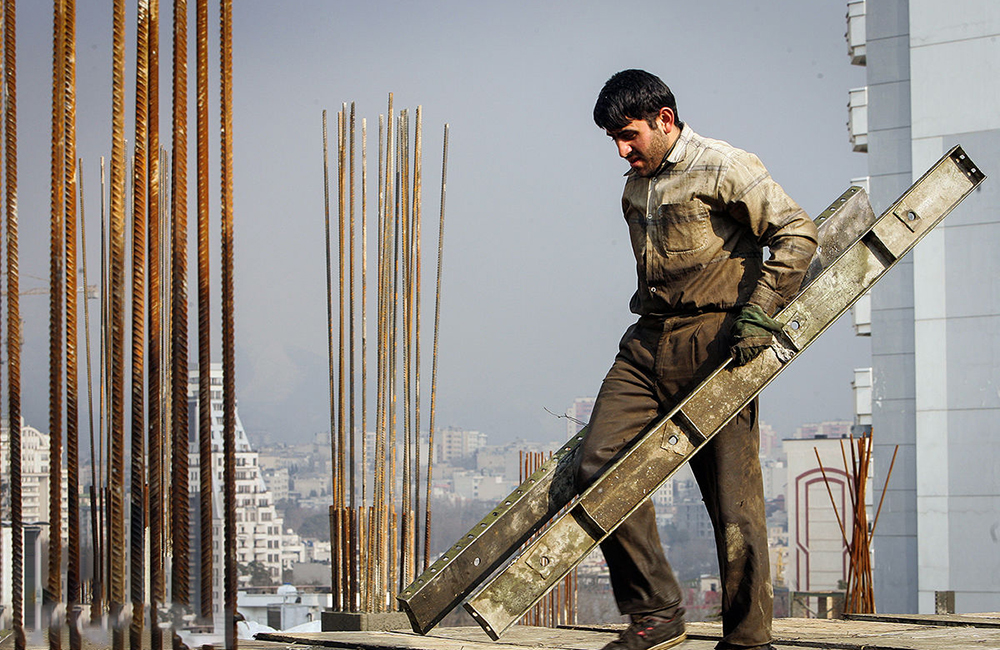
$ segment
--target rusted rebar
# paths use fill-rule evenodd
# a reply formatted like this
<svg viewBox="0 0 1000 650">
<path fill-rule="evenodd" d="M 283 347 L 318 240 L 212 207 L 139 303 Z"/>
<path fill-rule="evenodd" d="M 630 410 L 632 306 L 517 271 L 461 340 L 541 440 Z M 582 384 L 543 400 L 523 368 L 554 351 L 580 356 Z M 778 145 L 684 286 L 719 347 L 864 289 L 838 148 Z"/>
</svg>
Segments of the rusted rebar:
<svg viewBox="0 0 1000 650">
<path fill-rule="evenodd" d="M 439 335 L 444 232 L 448 142 L 449 125 L 445 123 L 444 127 L 441 184 L 438 242 L 437 270 L 436 279 L 431 381 L 431 399 L 429 420 L 426 508 L 424 530 L 424 560 L 423 571 L 430 565 L 430 547 L 432 516 L 431 509 L 435 422 L 436 408 Z"/>
<path fill-rule="evenodd" d="M 103 155 L 100 161 L 100 204 L 101 208 L 100 219 L 100 296 L 99 374 L 98 422 L 97 437 L 98 450 L 94 463 L 97 467 L 97 480 L 91 487 L 92 503 L 96 503 L 96 512 L 92 518 L 95 523 L 94 539 L 95 543 L 94 596 L 91 605 L 91 620 L 94 626 L 103 622 L 109 587 L 107 572 L 110 561 L 107 532 L 107 520 L 105 516 L 106 492 L 105 474 L 106 454 L 110 447 L 107 424 L 109 391 L 109 325 L 110 275 L 108 243 L 107 185 L 106 162 Z"/>
<path fill-rule="evenodd" d="M 79 210 L 80 247 L 84 288 L 84 332 L 86 367 L 86 376 L 91 468 L 91 485 L 89 490 L 90 504 L 90 521 L 92 560 L 92 571 L 90 585 L 91 609 L 91 623 L 100 617 L 100 574 L 101 558 L 100 529 L 98 523 L 98 511 L 96 493 L 96 488 L 99 484 L 97 469 L 99 464 L 95 438 L 92 386 L 92 363 L 89 301 L 90 287 L 88 277 L 86 224 L 85 213 L 83 165 L 82 160 L 78 160 Z"/>
<path fill-rule="evenodd" d="M 382 385 L 381 340 L 382 327 L 381 292 L 382 269 L 381 260 L 382 231 L 381 226 L 383 199 L 382 168 L 384 121 L 380 115 L 378 133 L 376 183 L 377 189 L 375 236 L 376 246 L 376 362 L 375 435 L 372 462 L 372 492 L 369 518 L 371 533 L 368 537 L 368 561 L 366 577 L 368 588 L 365 603 L 365 611 L 378 611 L 375 596 L 379 591 L 379 574 L 381 519 L 381 495 L 379 463 L 381 444 L 381 389 Z"/>
<path fill-rule="evenodd" d="M 124 648 L 124 637 L 120 619 L 125 597 L 125 548 L 123 515 L 124 497 L 124 451 L 123 422 L 124 371 L 123 354 L 124 322 L 124 230 L 125 226 L 124 201 L 125 179 L 124 92 L 125 0 L 114 0 L 113 20 L 112 107 L 112 152 L 110 174 L 110 310 L 110 379 L 111 387 L 109 404 L 111 413 L 110 422 L 109 506 L 110 596 L 114 650 Z"/>
<path fill-rule="evenodd" d="M 362 199 L 361 218 L 362 259 L 361 264 L 361 498 L 360 502 L 362 515 L 361 522 L 360 539 L 365 541 L 358 548 L 362 556 L 360 564 L 364 569 L 364 577 L 360 580 L 359 601 L 363 611 L 370 611 L 371 606 L 368 597 L 370 590 L 370 575 L 368 571 L 371 561 L 368 530 L 367 487 L 368 460 L 367 411 L 367 257 L 367 131 L 366 120 L 362 118 L 362 134 L 361 195 Z"/>
<path fill-rule="evenodd" d="M 212 498 L 213 493 L 211 427 L 211 387 L 208 379 L 211 360 L 209 239 L 209 154 L 208 128 L 209 124 L 208 99 L 208 0 L 197 0 L 196 12 L 197 106 L 197 225 L 198 278 L 199 442 L 202 588 L 201 593 L 201 617 L 207 625 L 213 620 L 212 598 L 214 569 L 213 552 Z"/>
<path fill-rule="evenodd" d="M 64 0 L 55 0 L 53 10 L 53 59 L 51 169 L 49 358 L 49 418 L 50 440 L 49 485 L 61 486 L 63 439 L 62 389 L 63 385 L 63 322 L 64 278 L 65 160 L 64 156 L 65 138 L 65 39 L 64 22 L 66 18 Z M 50 533 L 47 584 L 43 592 L 44 615 L 48 621 L 48 646 L 55 650 L 60 647 L 61 626 L 58 620 L 58 606 L 61 600 L 61 561 L 62 555 L 61 532 L 61 490 L 49 490 Z"/>
<path fill-rule="evenodd" d="M 177 74 L 177 54 L 175 50 L 174 103 L 175 126 L 172 145 L 171 265 L 171 379 L 172 499 L 172 536 L 173 558 L 171 571 L 172 583 L 172 601 L 175 608 L 175 627 L 181 623 L 179 618 L 189 610 L 190 598 L 190 549 L 189 545 L 190 515 L 187 413 L 187 382 L 186 249 L 186 110 L 178 106 L 180 93 L 186 106 L 186 76 Z M 183 401 L 178 400 L 179 374 L 183 374 Z M 175 629 L 173 644 L 176 649 L 181 642 Z M 207 376 L 207 369 L 200 369 L 200 382 Z M 185 240 L 182 245 L 178 240 L 178 229 L 183 233 Z M 179 129 L 177 119 L 182 119 L 185 128 Z M 183 360 L 176 355 L 183 348 Z M 184 269 L 178 270 L 178 264 L 184 264 Z M 183 64 L 186 72 L 186 55 Z M 181 117 L 177 111 L 184 111 Z"/>
<path fill-rule="evenodd" d="M 330 203 L 327 113 L 325 109 L 322 114 L 322 144 L 324 187 L 324 221 L 325 243 L 326 283 L 328 360 L 328 385 L 330 424 L 331 462 L 332 473 L 331 480 L 331 487 L 334 494 L 330 512 L 331 530 L 331 541 L 335 534 L 332 508 L 336 507 L 335 491 L 339 480 L 337 465 L 338 452 L 336 430 L 336 397 L 333 334 L 332 275 L 332 257 L 330 237 Z M 339 585 L 339 564 L 331 561 L 331 585 Z M 336 600 L 336 588 L 332 591 Z"/>
<path fill-rule="evenodd" d="M 17 200 L 18 162 L 17 135 L 16 21 L 16 0 L 4 0 L 4 53 L 4 89 L 6 97 L 4 104 L 4 157 L 6 240 L 7 304 L 8 406 L 12 545 L 11 551 L 12 622 L 15 650 L 24 650 L 26 641 L 23 626 L 23 544 L 20 373 L 21 331 L 19 305 L 19 254 Z"/>
<path fill-rule="evenodd" d="M 68 525 L 66 598 L 71 648 L 78 650 L 81 644 L 80 632 L 77 626 L 80 585 L 79 467 L 79 442 L 77 349 L 76 200 L 76 133 L 75 52 L 76 48 L 75 25 L 75 0 L 64 0 L 65 15 L 61 25 L 64 31 L 62 61 L 63 68 L 64 136 L 63 154 L 64 230 L 65 313 L 66 397 L 67 497 L 67 521 Z"/>
<path fill-rule="evenodd" d="M 413 346 L 414 386 L 413 409 L 415 456 L 413 487 L 414 498 L 413 515 L 414 528 L 413 557 L 412 561 L 414 572 L 423 572 L 418 562 L 420 535 L 420 491 L 421 481 L 420 408 L 421 382 L 420 369 L 421 363 L 420 342 L 421 294 L 421 223 L 422 201 L 422 108 L 417 105 L 415 119 L 413 201 L 413 225 L 414 243 L 413 247 L 414 285 L 413 289 L 414 303 L 413 311 L 414 331 Z"/>
<path fill-rule="evenodd" d="M 147 391 L 148 420 L 147 425 L 148 473 L 148 495 L 147 516 L 149 531 L 149 592 L 150 642 L 153 650 L 162 648 L 162 631 L 158 623 L 158 606 L 164 601 L 162 542 L 163 514 L 162 455 L 163 444 L 161 374 L 162 349 L 161 278 L 161 220 L 159 114 L 159 0 L 149 0 L 147 47 L 147 184 L 148 330 L 147 334 L 148 356 Z"/>
<path fill-rule="evenodd" d="M 408 584 L 410 580 L 410 542 L 412 537 L 411 518 L 412 497 L 411 486 L 412 445 L 411 399 L 412 387 L 411 343 L 412 337 L 411 292 L 412 283 L 409 185 L 408 109 L 402 109 L 399 119 L 399 191 L 400 195 L 399 218 L 401 249 L 400 278 L 402 303 L 401 308 L 403 384 L 403 442 L 400 526 L 400 548 L 399 567 L 400 584 Z"/>
<path fill-rule="evenodd" d="M 4 94 L 2 86 L 6 84 L 6 77 L 4 65 L 6 63 L 5 50 L 6 43 L 4 39 L 0 39 L 0 70 L 0 94 Z M 5 27 L 6 23 L 5 17 L 6 13 L 6 2 L 0 2 L 0 28 Z M 2 536 L 0 534 L 0 559 L 6 557 Z M 0 584 L 4 584 L 4 579 L 3 562 L 0 560 Z M 0 178 L 2 178 L 3 157 L 0 154 Z M 0 378 L 0 395 L 3 395 L 2 386 L 2 378 Z M 0 152 L 4 143 L 1 135 L 0 138 Z M 0 314 L 2 314 L 2 296 L 0 296 Z M 8 421 L 9 430 L 14 428 L 12 422 Z M 5 119 L 0 117 L 0 125 L 5 124 Z M 0 111 L 4 110 L 0 104 Z"/>
<path fill-rule="evenodd" d="M 221 57 L 221 115 L 222 137 L 221 151 L 222 171 L 221 197 L 222 201 L 222 309 L 224 459 L 225 531 L 225 576 L 224 580 L 225 604 L 225 641 L 227 649 L 237 648 L 236 625 L 237 594 L 235 514 L 236 502 L 235 469 L 235 433 L 236 419 L 234 323 L 233 296 L 234 289 L 233 266 L 234 245 L 233 184 L 232 59 L 232 0 L 220 0 L 221 25 L 220 29 Z"/>
<path fill-rule="evenodd" d="M 346 103 L 338 113 L 338 275 L 339 279 L 338 362 L 337 439 L 338 453 L 335 462 L 337 468 L 336 472 L 340 479 L 334 487 L 334 504 L 338 511 L 335 519 L 337 544 L 334 554 L 334 560 L 338 565 L 339 581 L 334 585 L 335 595 L 335 606 L 342 611 L 347 611 L 346 591 L 349 580 L 348 557 L 345 553 L 345 541 L 348 537 L 343 527 L 344 520 L 342 512 L 346 502 L 345 495 L 347 482 L 346 461 L 347 456 L 346 425 L 345 319 L 345 272 L 346 252 L 345 248 L 346 160 Z"/>
<path fill-rule="evenodd" d="M 141 650 L 144 621 L 145 572 L 144 560 L 145 548 L 145 419 L 144 415 L 145 269 L 148 131 L 149 0 L 139 0 L 136 46 L 136 78 L 134 155 L 133 159 L 132 208 L 131 379 L 131 466 L 130 585 L 132 612 L 130 627 L 130 646 L 132 650 Z"/>
<path fill-rule="evenodd" d="M 78 376 L 77 333 L 77 290 L 76 165 L 76 91 L 75 58 L 76 46 L 75 17 L 76 13 L 75 0 L 64 0 L 66 14 L 63 22 L 64 100 L 64 210 L 65 218 L 64 227 L 65 245 L 64 262 L 66 289 L 65 305 L 66 403 L 67 495 L 67 521 L 68 525 L 66 595 L 70 645 L 73 650 L 79 650 L 82 642 L 78 625 L 80 585 L 79 458 Z"/>
<path fill-rule="evenodd" d="M 849 558 L 845 606 L 845 612 L 856 613 L 873 613 L 875 608 L 871 559 L 871 545 L 882 503 L 881 498 L 873 523 L 869 527 L 867 512 L 867 481 L 873 457 L 873 436 L 869 434 L 856 440 L 851 435 L 849 442 L 851 453 L 849 462 L 843 440 L 841 446 L 847 488 L 850 498 L 851 532 L 848 536 L 847 511 L 842 516 L 834 498 L 828 477 L 818 451 L 813 449 L 828 492 Z M 891 464 L 886 479 L 886 486 L 892 471 Z M 883 498 L 885 493 L 883 485 Z"/>
<path fill-rule="evenodd" d="M 356 443 L 355 372 L 356 368 L 355 323 L 355 247 L 355 156 L 356 124 L 355 103 L 351 101 L 349 121 L 349 179 L 348 286 L 348 303 L 349 376 L 348 423 L 349 447 L 349 490 L 350 526 L 348 538 L 350 549 L 348 564 L 349 570 L 349 610 L 356 612 L 358 608 L 357 593 L 359 589 L 358 580 L 358 559 L 355 554 L 359 543 L 356 512 L 357 506 L 356 471 L 357 452 Z"/>
<path fill-rule="evenodd" d="M 173 600 L 186 613 L 191 602 L 189 569 L 191 553 L 189 542 L 191 507 L 187 474 L 189 470 L 188 383 L 187 240 L 187 168 L 188 150 L 187 141 L 188 67 L 187 44 L 188 37 L 186 0 L 174 0 L 173 112 L 172 116 L 171 227 L 170 336 L 171 380 L 170 400 L 173 449 L 175 519 L 173 571 L 182 574 L 174 582 L 180 593 L 173 593 Z M 199 368 L 199 383 L 208 381 L 208 368 Z M 182 472 L 185 476 L 182 482 L 177 480 Z M 211 585 L 211 574 L 207 579 Z"/>
<path fill-rule="evenodd" d="M 378 197 L 377 226 L 377 320 L 376 357 L 377 364 L 376 397 L 376 445 L 373 472 L 375 518 L 377 522 L 373 547 L 374 562 L 372 583 L 375 593 L 372 598 L 374 611 L 384 611 L 383 591 L 385 583 L 385 538 L 387 527 L 385 504 L 384 470 L 385 466 L 385 407 L 386 361 L 384 353 L 385 327 L 385 289 L 386 273 L 384 252 L 386 241 L 386 214 L 388 173 L 385 168 L 388 146 L 385 136 L 387 126 L 384 116 L 379 116 Z M 391 93 L 389 103 L 391 113 Z"/>
</svg>

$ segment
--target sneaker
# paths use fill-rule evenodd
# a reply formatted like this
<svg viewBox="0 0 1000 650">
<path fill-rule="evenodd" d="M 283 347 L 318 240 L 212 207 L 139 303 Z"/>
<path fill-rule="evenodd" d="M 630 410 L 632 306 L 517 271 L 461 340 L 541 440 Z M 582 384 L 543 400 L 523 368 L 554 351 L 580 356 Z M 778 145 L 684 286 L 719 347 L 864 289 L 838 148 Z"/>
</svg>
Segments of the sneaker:
<svg viewBox="0 0 1000 650">
<path fill-rule="evenodd" d="M 678 609 L 676 614 L 670 619 L 655 615 L 648 615 L 640 617 L 634 617 L 630 626 L 615 640 L 605 646 L 601 650 L 665 650 L 673 647 L 683 642 L 686 638 L 683 615 L 684 609 Z"/>
</svg>

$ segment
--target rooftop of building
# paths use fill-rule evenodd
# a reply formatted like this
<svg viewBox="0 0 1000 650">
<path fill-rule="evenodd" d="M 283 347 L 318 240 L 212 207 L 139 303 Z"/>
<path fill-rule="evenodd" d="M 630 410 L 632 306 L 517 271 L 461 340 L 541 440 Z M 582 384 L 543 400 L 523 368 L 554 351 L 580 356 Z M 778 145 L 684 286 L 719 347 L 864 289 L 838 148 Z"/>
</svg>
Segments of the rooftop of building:
<svg viewBox="0 0 1000 650">
<path fill-rule="evenodd" d="M 1000 613 L 958 615 L 904 616 L 854 615 L 849 619 L 775 618 L 773 627 L 774 645 L 778 650 L 786 648 L 861 650 L 875 648 L 887 650 L 951 650 L 963 648 L 1000 648 Z M 362 650 L 450 650 L 460 648 L 467 650 L 512 650 L 543 647 L 570 650 L 588 650 L 601 647 L 623 629 L 624 625 L 561 627 L 557 628 L 516 626 L 507 631 L 499 641 L 491 641 L 479 627 L 436 628 L 424 637 L 409 631 L 281 633 L 261 635 L 254 642 L 242 642 L 240 647 L 263 650 L 293 643 L 297 647 L 338 647 Z M 686 650 L 711 650 L 721 638 L 721 623 L 693 622 L 687 625 L 688 640 L 682 647 Z"/>
</svg>

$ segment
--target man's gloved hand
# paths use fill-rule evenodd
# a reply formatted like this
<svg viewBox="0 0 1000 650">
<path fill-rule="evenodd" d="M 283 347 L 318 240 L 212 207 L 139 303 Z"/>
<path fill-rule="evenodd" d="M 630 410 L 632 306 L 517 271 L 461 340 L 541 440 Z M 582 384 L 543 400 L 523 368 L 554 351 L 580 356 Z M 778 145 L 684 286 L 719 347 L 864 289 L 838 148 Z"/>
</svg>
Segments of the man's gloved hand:
<svg viewBox="0 0 1000 650">
<path fill-rule="evenodd" d="M 731 353 L 735 366 L 741 366 L 751 361 L 764 351 L 773 341 L 772 333 L 782 330 L 782 324 L 765 314 L 763 310 L 757 305 L 749 304 L 742 308 L 732 327 L 731 334 L 732 338 Z"/>
</svg>

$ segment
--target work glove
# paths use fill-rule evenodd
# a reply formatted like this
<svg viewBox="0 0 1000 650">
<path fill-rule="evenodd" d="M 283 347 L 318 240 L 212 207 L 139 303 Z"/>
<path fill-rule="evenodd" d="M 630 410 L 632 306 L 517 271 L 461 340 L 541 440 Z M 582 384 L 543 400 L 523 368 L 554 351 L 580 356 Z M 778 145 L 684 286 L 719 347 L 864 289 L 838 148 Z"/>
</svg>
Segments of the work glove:
<svg viewBox="0 0 1000 650">
<path fill-rule="evenodd" d="M 750 362 L 770 346 L 773 341 L 772 333 L 782 330 L 782 324 L 765 314 L 763 310 L 757 305 L 749 304 L 742 308 L 731 329 L 731 353 L 735 366 L 740 366 Z"/>
</svg>

